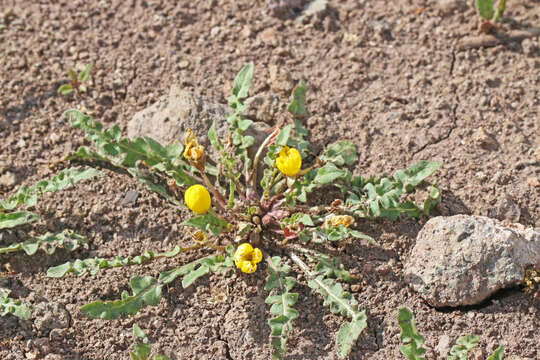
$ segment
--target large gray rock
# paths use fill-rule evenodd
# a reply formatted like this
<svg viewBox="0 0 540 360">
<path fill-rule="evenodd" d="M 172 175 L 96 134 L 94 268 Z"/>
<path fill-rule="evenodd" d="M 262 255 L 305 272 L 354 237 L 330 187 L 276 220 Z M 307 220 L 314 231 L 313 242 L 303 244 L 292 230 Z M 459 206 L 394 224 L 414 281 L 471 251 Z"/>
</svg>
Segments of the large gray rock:
<svg viewBox="0 0 540 360">
<path fill-rule="evenodd" d="M 406 282 L 431 305 L 437 307 L 470 305 L 479 303 L 500 289 L 520 284 L 523 280 L 525 268 L 532 265 L 540 266 L 540 233 L 538 229 L 526 228 L 520 224 L 504 225 L 495 219 L 479 216 L 456 215 L 451 217 L 437 217 L 428 221 L 418 235 L 416 243 L 404 268 Z"/>
<path fill-rule="evenodd" d="M 127 133 L 130 138 L 148 136 L 164 145 L 176 142 L 183 142 L 186 131 L 190 128 L 197 135 L 199 142 L 208 149 L 212 158 L 216 159 L 216 154 L 211 151 L 207 133 L 215 120 L 219 137 L 224 140 L 228 132 L 229 125 L 226 120 L 226 115 L 231 112 L 228 107 L 224 105 L 210 102 L 201 97 L 180 88 L 180 86 L 175 84 L 171 88 L 168 95 L 164 96 L 157 102 L 135 114 L 127 127 Z M 254 145 L 249 149 L 250 155 L 254 154 L 257 148 L 264 140 L 268 134 L 269 125 L 257 121 L 245 133 L 254 137 L 255 141 Z"/>
</svg>

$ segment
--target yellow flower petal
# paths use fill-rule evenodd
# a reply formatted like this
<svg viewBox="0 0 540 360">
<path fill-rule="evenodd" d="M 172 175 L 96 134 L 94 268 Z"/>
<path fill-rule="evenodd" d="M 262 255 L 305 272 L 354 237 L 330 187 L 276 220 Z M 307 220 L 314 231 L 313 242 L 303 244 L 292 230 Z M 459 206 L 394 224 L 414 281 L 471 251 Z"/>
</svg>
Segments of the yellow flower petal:
<svg viewBox="0 0 540 360">
<path fill-rule="evenodd" d="M 240 263 L 240 266 L 238 266 L 242 272 L 250 274 L 251 273 L 255 272 L 258 266 L 250 261 L 245 260 Z"/>
<path fill-rule="evenodd" d="M 288 176 L 295 176 L 300 170 L 302 162 L 301 156 L 297 149 L 284 146 L 280 152 L 276 160 L 276 165 L 280 171 L 284 174 Z"/>
<path fill-rule="evenodd" d="M 210 195 L 208 191 L 204 186 L 198 184 L 192 186 L 185 192 L 184 196 L 186 204 L 192 211 L 198 214 L 203 214 L 207 212 L 211 205 L 211 199 Z"/>
<path fill-rule="evenodd" d="M 253 251 L 253 247 L 248 243 L 242 243 L 244 244 L 239 245 L 235 252 L 234 257 L 236 265 L 238 266 L 238 264 L 250 256 Z"/>
<path fill-rule="evenodd" d="M 261 262 L 262 258 L 262 253 L 260 249 L 258 248 L 254 248 L 251 259 L 254 264 Z"/>
</svg>

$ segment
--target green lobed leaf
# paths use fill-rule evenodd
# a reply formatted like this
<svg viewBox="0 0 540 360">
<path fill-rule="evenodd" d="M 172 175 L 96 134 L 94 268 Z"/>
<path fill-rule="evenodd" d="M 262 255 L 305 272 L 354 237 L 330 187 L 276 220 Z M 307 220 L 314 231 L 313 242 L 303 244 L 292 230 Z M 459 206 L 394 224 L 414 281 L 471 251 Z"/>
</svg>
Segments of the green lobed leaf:
<svg viewBox="0 0 540 360">
<path fill-rule="evenodd" d="M 228 224 L 225 220 L 210 212 L 209 213 L 194 216 L 185 221 L 180 224 L 186 226 L 191 226 L 205 231 L 209 231 L 216 236 L 217 236 L 227 229 Z"/>
<path fill-rule="evenodd" d="M 305 97 L 307 89 L 307 87 L 304 81 L 301 81 L 294 89 L 292 93 L 293 99 L 291 103 L 288 108 L 288 111 L 292 113 L 296 117 L 300 117 L 302 118 L 307 116 L 308 114 L 306 106 L 306 101 Z"/>
<path fill-rule="evenodd" d="M 327 278 L 340 279 L 349 282 L 355 281 L 355 278 L 344 267 L 344 266 L 339 259 L 323 253 L 313 250 L 308 250 L 306 255 L 310 260 L 317 261 L 316 270 L 320 274 Z"/>
<path fill-rule="evenodd" d="M 79 75 L 79 79 L 81 82 L 85 82 L 89 80 L 91 71 L 94 64 L 90 63 L 88 64 L 87 64 L 83 70 Z"/>
<path fill-rule="evenodd" d="M 74 167 L 63 170 L 48 180 L 42 180 L 29 187 L 21 186 L 16 193 L 10 196 L 5 202 L 0 199 L 0 209 L 11 210 L 20 205 L 25 204 L 28 206 L 35 206 L 37 202 L 38 197 L 48 192 L 54 192 L 66 189 L 68 187 L 79 182 L 95 178 L 104 175 L 99 170 L 91 168 L 75 168 Z"/>
<path fill-rule="evenodd" d="M 26 211 L 20 211 L 18 212 L 14 212 L 6 213 L 0 212 L 0 230 L 3 229 L 13 228 L 17 226 L 30 223 L 38 220 L 39 216 L 30 212 Z"/>
<path fill-rule="evenodd" d="M 162 286 L 155 278 L 148 276 L 142 277 L 136 276 L 131 279 L 130 284 L 134 294 L 130 296 L 127 292 L 123 292 L 120 300 L 108 302 L 97 301 L 86 305 L 80 309 L 83 313 L 91 318 L 100 318 L 109 320 L 118 318 L 123 316 L 136 314 L 144 305 L 156 306 L 162 298 Z"/>
<path fill-rule="evenodd" d="M 398 317 L 399 324 L 402 330 L 400 337 L 401 342 L 405 344 L 400 347 L 401 352 L 410 360 L 425 360 L 424 354 L 426 350 L 422 346 L 424 342 L 423 336 L 419 334 L 416 328 L 412 311 L 407 308 L 399 308 Z"/>
<path fill-rule="evenodd" d="M 27 320 L 31 317 L 32 309 L 31 307 L 25 304 L 20 300 L 18 300 L 8 297 L 9 293 L 9 290 L 0 288 L 0 316 L 6 316 L 7 314 L 11 314 L 17 317 L 22 319 Z"/>
<path fill-rule="evenodd" d="M 335 314 L 340 314 L 354 319 L 359 313 L 357 309 L 358 303 L 351 294 L 343 290 L 342 285 L 333 279 L 326 278 L 322 275 L 319 275 L 308 282 L 308 286 L 321 294 L 324 300 L 324 305 L 330 306 L 330 311 Z"/>
<path fill-rule="evenodd" d="M 28 255 L 34 255 L 38 249 L 41 249 L 49 255 L 53 254 L 57 248 L 63 248 L 70 251 L 78 249 L 81 244 L 86 244 L 88 240 L 84 237 L 75 233 L 70 230 L 65 230 L 57 234 L 49 233 L 36 237 L 30 239 L 26 241 L 12 244 L 6 247 L 0 248 L 0 254 L 14 252 L 23 250 Z"/>
<path fill-rule="evenodd" d="M 57 92 L 62 95 L 67 95 L 72 93 L 73 91 L 73 86 L 70 84 L 63 84 L 58 88 Z"/>
<path fill-rule="evenodd" d="M 448 360 L 467 360 L 469 351 L 473 348 L 477 346 L 480 339 L 477 335 L 469 335 L 461 337 L 457 340 L 456 344 L 451 349 L 449 355 Z"/>
<path fill-rule="evenodd" d="M 275 144 L 279 146 L 283 146 L 287 145 L 293 129 L 293 125 L 289 124 L 282 128 L 278 135 L 277 136 L 275 142 Z"/>
<path fill-rule="evenodd" d="M 487 360 L 502 360 L 504 355 L 504 346 L 500 345 L 495 351 Z"/>
<path fill-rule="evenodd" d="M 353 164 L 358 160 L 357 151 L 356 147 L 352 141 L 343 140 L 345 141 L 339 141 L 328 146 L 324 152 L 319 158 L 324 161 L 331 162 L 338 166 L 349 166 Z"/>
<path fill-rule="evenodd" d="M 442 166 L 442 162 L 433 162 L 422 160 L 410 166 L 407 170 L 399 170 L 393 175 L 394 179 L 402 183 L 406 191 L 410 192 L 424 180 L 436 171 Z"/>
<path fill-rule="evenodd" d="M 476 0 L 475 2 L 478 10 L 481 16 L 484 20 L 490 20 L 493 18 L 494 12 L 494 4 L 493 0 Z"/>
<path fill-rule="evenodd" d="M 271 329 L 271 345 L 273 349 L 273 359 L 282 359 L 286 353 L 287 335 L 292 328 L 292 321 L 298 317 L 298 311 L 293 308 L 298 299 L 298 294 L 290 292 L 296 283 L 296 279 L 286 275 L 290 270 L 290 266 L 281 263 L 281 259 L 278 255 L 267 259 L 268 265 L 269 276 L 264 287 L 265 291 L 269 291 L 269 296 L 266 298 L 265 303 L 271 305 L 270 312 L 274 317 L 269 319 L 268 323 Z"/>
<path fill-rule="evenodd" d="M 312 182 L 317 185 L 326 185 L 330 184 L 347 174 L 347 170 L 340 169 L 333 163 L 329 162 L 320 168 L 316 170 L 316 174 Z"/>
<path fill-rule="evenodd" d="M 69 273 L 72 273 L 76 276 L 81 276 L 87 273 L 94 275 L 102 269 L 126 266 L 137 264 L 139 265 L 150 261 L 156 257 L 171 257 L 175 256 L 183 250 L 181 247 L 177 246 L 171 251 L 157 254 L 151 251 L 146 251 L 140 255 L 132 257 L 121 257 L 117 256 L 112 261 L 104 258 L 92 258 L 81 260 L 77 260 L 73 262 L 67 262 L 58 266 L 52 267 L 47 270 L 47 277 L 59 278 L 64 276 Z"/>
<path fill-rule="evenodd" d="M 301 120 L 295 118 L 293 119 L 294 127 L 294 132 L 293 136 L 289 139 L 289 145 L 297 149 L 300 153 L 304 160 L 309 154 L 309 141 L 305 139 L 309 138 L 309 132 Z"/>
<path fill-rule="evenodd" d="M 343 359 L 347 357 L 350 353 L 359 336 L 367 326 L 367 318 L 365 310 L 362 310 L 352 321 L 343 323 L 338 332 L 336 339 L 336 346 L 338 350 L 338 356 Z"/>
<path fill-rule="evenodd" d="M 239 99 L 243 99 L 247 97 L 252 83 L 253 76 L 254 66 L 253 62 L 250 62 L 244 66 L 237 75 L 234 81 L 234 85 L 232 91 L 235 96 Z"/>
</svg>

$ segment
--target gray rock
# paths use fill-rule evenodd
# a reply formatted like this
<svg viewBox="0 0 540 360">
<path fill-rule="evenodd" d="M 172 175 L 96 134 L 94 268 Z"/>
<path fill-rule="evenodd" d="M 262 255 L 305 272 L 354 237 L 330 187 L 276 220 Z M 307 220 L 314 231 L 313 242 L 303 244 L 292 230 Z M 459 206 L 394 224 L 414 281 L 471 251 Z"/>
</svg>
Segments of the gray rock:
<svg viewBox="0 0 540 360">
<path fill-rule="evenodd" d="M 418 235 L 416 243 L 404 268 L 405 279 L 413 289 L 419 293 L 430 305 L 437 307 L 471 305 L 479 303 L 500 289 L 520 284 L 523 280 L 525 268 L 529 266 L 540 266 L 540 229 L 526 228 L 520 224 L 504 226 L 498 221 L 487 217 L 477 216 L 456 215 L 451 217 L 437 217 L 429 220 Z"/>
<path fill-rule="evenodd" d="M 136 202 L 137 199 L 139 195 L 138 191 L 131 189 L 126 192 L 124 196 L 120 201 L 120 205 L 121 205 L 125 206 L 130 204 Z"/>
<path fill-rule="evenodd" d="M 281 110 L 279 99 L 276 95 L 272 94 L 259 94 L 246 99 L 245 104 L 249 107 L 245 114 L 246 119 L 247 118 L 255 121 L 259 121 L 270 124 L 274 122 L 275 119 L 279 114 Z"/>
<path fill-rule="evenodd" d="M 70 326 L 71 318 L 69 313 L 62 304 L 54 302 L 41 302 L 35 306 L 33 313 L 34 321 L 34 328 L 40 336 L 48 336 L 52 329 L 62 328 L 66 328 Z"/>
<path fill-rule="evenodd" d="M 130 138 L 145 136 L 150 137 L 164 145 L 176 142 L 183 143 L 186 130 L 191 128 L 198 138 L 199 142 L 208 149 L 211 157 L 216 160 L 216 154 L 210 148 L 210 143 L 207 135 L 212 123 L 216 120 L 216 126 L 219 137 L 224 140 L 228 132 L 229 127 L 226 118 L 229 108 L 224 105 L 210 102 L 181 88 L 176 84 L 171 87 L 169 94 L 165 96 L 149 107 L 135 114 L 127 127 L 127 133 Z M 245 134 L 255 137 L 255 144 L 249 149 L 250 155 L 254 154 L 258 145 L 266 138 L 269 126 L 263 123 L 254 123 Z"/>
</svg>

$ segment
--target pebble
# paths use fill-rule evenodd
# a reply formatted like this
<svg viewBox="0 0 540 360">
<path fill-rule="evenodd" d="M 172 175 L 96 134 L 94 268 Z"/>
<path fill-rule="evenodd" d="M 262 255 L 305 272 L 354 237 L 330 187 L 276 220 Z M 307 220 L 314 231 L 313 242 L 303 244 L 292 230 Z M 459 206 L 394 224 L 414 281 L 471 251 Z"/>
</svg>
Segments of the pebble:
<svg viewBox="0 0 540 360">
<path fill-rule="evenodd" d="M 16 175 L 9 171 L 0 176 L 0 186 L 3 186 L 10 187 L 16 184 Z"/>
</svg>

